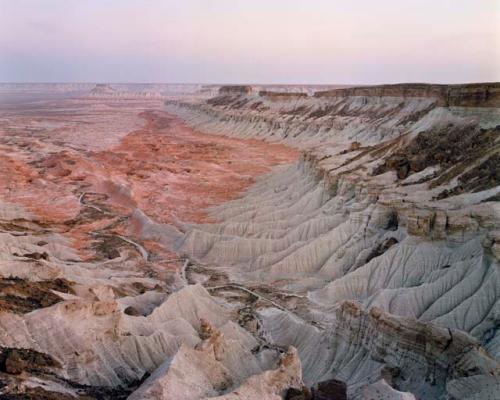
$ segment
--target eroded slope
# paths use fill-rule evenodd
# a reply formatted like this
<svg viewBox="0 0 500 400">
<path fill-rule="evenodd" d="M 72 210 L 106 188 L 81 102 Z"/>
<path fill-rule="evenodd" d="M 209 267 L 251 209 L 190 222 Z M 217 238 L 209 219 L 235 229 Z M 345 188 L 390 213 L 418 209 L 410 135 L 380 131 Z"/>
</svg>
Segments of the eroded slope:
<svg viewBox="0 0 500 400">
<path fill-rule="evenodd" d="M 255 176 L 269 170 L 271 166 L 296 159 L 296 151 L 280 145 L 274 146 L 272 153 L 263 152 L 264 143 L 211 137 L 189 129 L 179 120 L 161 110 L 162 103 L 117 102 L 73 99 L 28 104 L 3 112 L 0 155 L 2 159 L 0 207 L 0 362 L 1 396 L 7 398 L 125 398 L 149 376 L 175 356 L 180 360 L 183 350 L 193 353 L 225 373 L 223 381 L 214 376 L 199 397 L 228 392 L 247 377 L 278 366 L 280 355 L 274 352 L 262 360 L 257 358 L 247 372 L 234 369 L 237 359 L 248 355 L 258 343 L 232 320 L 233 309 L 219 304 L 200 286 L 185 286 L 178 272 L 185 261 L 154 238 L 145 241 L 138 236 L 142 229 L 135 215 L 146 215 L 158 222 L 169 223 L 209 221 L 204 208 L 231 198 L 253 182 Z M 201 344 L 215 334 L 231 358 L 215 359 L 209 344 Z M 300 367 L 290 370 L 290 382 L 300 382 Z M 203 333 L 202 319 L 219 334 Z M 179 226 L 171 228 L 172 236 L 180 236 Z M 196 388 L 196 380 L 185 384 Z M 291 353 L 296 366 L 301 362 Z M 271 385 L 268 390 L 280 391 Z"/>
<path fill-rule="evenodd" d="M 464 86 L 412 85 L 333 89 L 310 96 L 290 87 L 278 93 L 246 86 L 221 88 L 219 97 L 169 101 L 165 110 L 157 100 L 64 100 L 50 117 L 15 111 L 2 117 L 2 154 L 8 172 L 3 173 L 0 224 L 2 291 L 0 372 L 5 395 L 62 398 L 200 399 L 317 399 L 325 397 L 371 399 L 495 399 L 499 391 L 499 176 L 499 111 L 497 83 Z M 283 144 L 304 150 L 300 161 L 295 150 Z M 134 132 L 119 128 L 134 123 Z"/>
<path fill-rule="evenodd" d="M 334 377 L 347 381 L 351 397 L 364 397 L 368 386 L 384 377 L 384 370 L 391 370 L 391 385 L 421 398 L 462 397 L 466 387 L 470 398 L 494 398 L 498 390 L 498 374 L 499 340 L 499 236 L 500 209 L 498 199 L 500 176 L 499 149 L 500 120 L 498 83 L 461 86 L 400 85 L 355 89 L 338 89 L 309 96 L 286 93 L 225 93 L 204 103 L 171 102 L 169 108 L 194 126 L 207 131 L 288 143 L 304 148 L 303 159 L 296 165 L 273 173 L 257 183 L 243 198 L 212 210 L 219 223 L 193 227 L 179 249 L 209 270 L 222 271 L 226 276 L 225 286 L 250 285 L 270 295 L 284 310 L 260 311 L 261 324 L 272 342 L 297 346 L 303 362 L 305 382 L 309 384 Z M 468 337 L 470 345 L 459 344 L 460 349 L 482 345 L 491 358 L 491 366 L 479 373 L 462 370 L 463 358 L 480 360 L 468 352 L 448 357 L 444 355 L 459 337 Z M 375 333 L 360 341 L 358 336 L 373 329 Z M 377 342 L 384 343 L 377 354 Z M 392 323 L 399 327 L 386 330 Z M 437 368 L 446 357 L 441 371 Z M 419 357 L 421 345 L 426 350 Z"/>
</svg>

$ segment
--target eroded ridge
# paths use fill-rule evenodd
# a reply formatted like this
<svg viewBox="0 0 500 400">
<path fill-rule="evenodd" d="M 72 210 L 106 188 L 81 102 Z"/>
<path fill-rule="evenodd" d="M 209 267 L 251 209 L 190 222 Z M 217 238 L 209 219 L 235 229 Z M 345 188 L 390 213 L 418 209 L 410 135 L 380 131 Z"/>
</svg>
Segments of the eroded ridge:
<svg viewBox="0 0 500 400">
<path fill-rule="evenodd" d="M 3 111 L 1 116 L 0 231 L 0 396 L 8 398 L 123 399 L 140 387 L 136 398 L 147 398 L 149 383 L 168 369 L 165 379 L 177 390 L 167 391 L 170 398 L 201 398 L 229 394 L 253 375 L 263 375 L 253 380 L 263 382 L 260 390 L 249 384 L 249 393 L 274 394 L 301 383 L 300 361 L 292 347 L 282 360 L 281 351 L 260 349 L 256 339 L 238 325 L 234 309 L 217 301 L 201 286 L 186 286 L 179 272 L 186 261 L 162 242 L 175 242 L 189 224 L 210 221 L 204 208 L 232 198 L 253 182 L 256 175 L 269 171 L 272 166 L 297 159 L 297 151 L 278 144 L 267 154 L 267 145 L 261 142 L 209 136 L 192 130 L 163 110 L 162 103 L 155 100 L 145 102 L 120 96 L 119 100 L 78 98 L 37 101 Z M 148 230 L 145 221 L 172 225 L 157 232 Z M 235 367 L 243 357 L 252 359 L 245 371 Z M 184 372 L 188 380 L 174 382 L 177 368 Z M 191 356 L 199 360 L 198 375 L 187 373 L 194 368 Z M 208 327 L 218 333 L 209 341 Z M 211 347 L 217 348 L 217 359 Z"/>
<path fill-rule="evenodd" d="M 499 84 L 470 85 L 386 85 L 379 87 L 337 88 L 314 94 L 311 88 L 222 87 L 214 97 L 193 95 L 161 103 L 164 97 L 133 95 L 103 85 L 82 98 L 62 100 L 49 122 L 34 109 L 2 116 L 2 151 L 9 173 L 2 174 L 1 221 L 0 376 L 6 383 L 1 393 L 49 398 L 216 399 L 495 399 L 500 391 L 499 276 Z M 99 110 L 98 127 L 91 120 L 92 110 Z M 100 126 L 110 126 L 103 141 Z M 79 127 L 72 115 L 87 122 Z M 134 123 L 132 132 L 119 127 Z"/>
<path fill-rule="evenodd" d="M 304 150 L 301 162 L 262 178 L 244 197 L 211 210 L 218 223 L 193 227 L 180 246 L 180 251 L 207 267 L 222 272 L 229 281 L 261 289 L 284 307 L 259 311 L 261 321 L 272 342 L 297 347 L 302 360 L 307 385 L 335 377 L 347 382 L 349 396 L 360 398 L 377 389 L 369 386 L 391 372 L 390 384 L 396 389 L 410 392 L 419 398 L 461 398 L 465 392 L 472 398 L 494 398 L 498 389 L 499 325 L 499 237 L 500 209 L 498 204 L 500 162 L 499 143 L 500 123 L 498 83 L 454 86 L 401 85 L 333 90 L 311 96 L 286 93 L 220 91 L 220 96 L 204 102 L 170 102 L 169 109 L 183 116 L 189 124 L 203 130 L 293 144 Z M 491 369 L 479 373 L 459 372 L 461 355 L 448 358 L 441 373 L 435 369 L 458 336 L 472 340 L 464 348 L 482 347 L 478 353 L 467 351 L 467 358 L 482 363 L 476 354 L 487 352 Z M 436 347 L 436 355 L 417 355 L 422 345 L 428 352 L 434 339 L 443 344 Z M 378 328 L 365 341 L 360 337 L 372 324 Z M 383 355 L 377 355 L 377 340 L 382 342 Z M 399 329 L 381 328 L 396 323 Z"/>
</svg>

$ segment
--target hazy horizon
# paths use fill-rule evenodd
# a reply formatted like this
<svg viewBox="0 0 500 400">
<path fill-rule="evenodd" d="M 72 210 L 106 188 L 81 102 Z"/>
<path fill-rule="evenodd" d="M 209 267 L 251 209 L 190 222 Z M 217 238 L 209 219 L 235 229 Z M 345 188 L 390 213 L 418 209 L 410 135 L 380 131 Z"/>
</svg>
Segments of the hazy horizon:
<svg viewBox="0 0 500 400">
<path fill-rule="evenodd" d="M 493 0 L 444 0 L 439 2 L 410 0 L 403 4 L 395 0 L 368 1 L 356 0 L 350 2 L 317 0 L 314 5 L 304 0 L 247 1 L 241 0 L 221 0 L 210 2 L 200 0 L 172 1 L 109 0 L 80 2 L 72 0 L 0 0 L 0 83 L 104 83 L 239 84 L 316 84 L 361 85 L 410 82 L 440 83 L 492 82 L 500 80 L 500 2 Z"/>
</svg>

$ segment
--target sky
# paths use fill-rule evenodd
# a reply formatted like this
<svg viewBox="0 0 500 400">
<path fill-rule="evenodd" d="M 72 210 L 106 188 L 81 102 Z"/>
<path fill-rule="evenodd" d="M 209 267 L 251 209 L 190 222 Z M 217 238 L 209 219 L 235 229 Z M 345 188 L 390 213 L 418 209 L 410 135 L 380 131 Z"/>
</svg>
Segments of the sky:
<svg viewBox="0 0 500 400">
<path fill-rule="evenodd" d="M 500 0 L 0 0 L 0 82 L 154 82 L 177 83 L 263 83 L 364 84 L 410 82 L 452 83 L 486 81 L 500 81 Z"/>
</svg>

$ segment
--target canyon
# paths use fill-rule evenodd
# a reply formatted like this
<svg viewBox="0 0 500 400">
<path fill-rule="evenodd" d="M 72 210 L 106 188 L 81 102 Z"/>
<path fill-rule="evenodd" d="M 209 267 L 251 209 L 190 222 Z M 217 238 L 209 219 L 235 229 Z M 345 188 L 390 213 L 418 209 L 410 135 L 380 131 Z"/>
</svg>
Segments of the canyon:
<svg viewBox="0 0 500 400">
<path fill-rule="evenodd" d="M 352 87 L 329 85 L 1 84 L 0 90 L 0 398 L 11 399 L 294 399 L 499 399 L 500 380 L 500 82 L 456 85 L 406 84 Z"/>
</svg>

